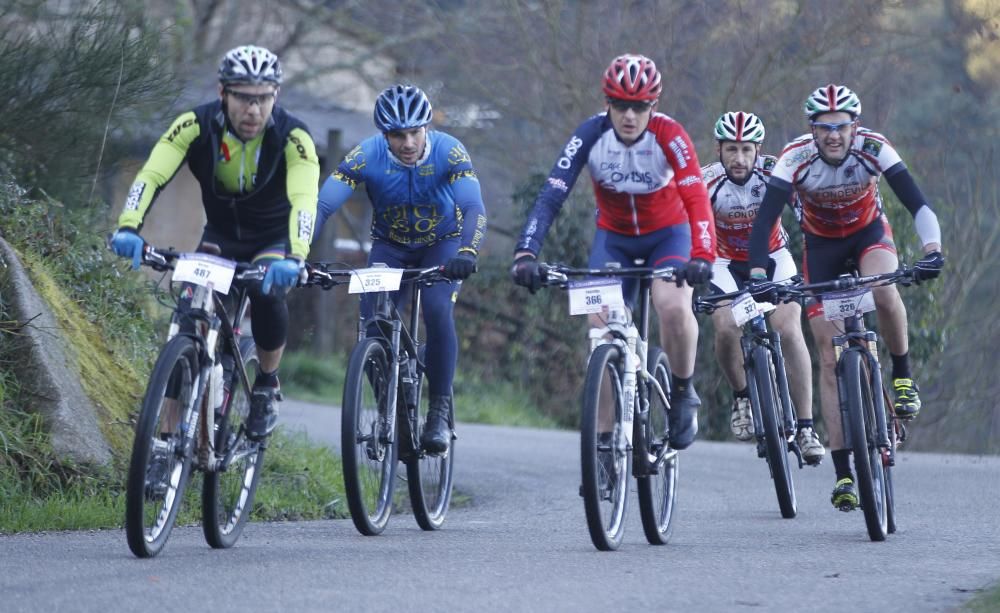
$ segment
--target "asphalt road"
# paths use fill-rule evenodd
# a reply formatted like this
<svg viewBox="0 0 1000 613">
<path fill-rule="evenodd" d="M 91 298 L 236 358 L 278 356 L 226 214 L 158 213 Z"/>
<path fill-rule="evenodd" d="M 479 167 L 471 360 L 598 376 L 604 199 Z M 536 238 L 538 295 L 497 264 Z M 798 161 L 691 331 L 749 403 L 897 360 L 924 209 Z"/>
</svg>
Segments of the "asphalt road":
<svg viewBox="0 0 1000 613">
<path fill-rule="evenodd" d="M 765 464 L 747 444 L 699 442 L 682 454 L 675 533 L 668 546 L 646 545 L 633 496 L 625 541 L 618 552 L 598 553 L 590 543 L 579 496 L 578 437 L 571 432 L 459 424 L 455 483 L 465 502 L 451 511 L 442 531 L 423 533 L 409 514 L 395 515 L 381 537 L 361 537 L 349 520 L 250 524 L 235 548 L 218 552 L 205 545 L 199 527 L 176 528 L 162 555 L 149 561 L 132 558 L 121 530 L 0 536 L 0 611 L 130 611 L 165 606 L 173 610 L 226 611 L 388 611 L 440 609 L 458 611 L 585 611 L 608 610 L 706 611 L 949 611 L 1000 579 L 1000 458 L 902 452 L 895 472 L 899 531 L 882 543 L 869 542 L 861 513 L 840 513 L 828 504 L 833 480 L 831 464 L 795 471 L 800 514 L 793 520 L 781 520 Z M 334 408 L 286 401 L 280 417 L 286 428 L 304 428 L 312 438 L 333 444 L 339 440 L 339 416 Z"/>
</svg>

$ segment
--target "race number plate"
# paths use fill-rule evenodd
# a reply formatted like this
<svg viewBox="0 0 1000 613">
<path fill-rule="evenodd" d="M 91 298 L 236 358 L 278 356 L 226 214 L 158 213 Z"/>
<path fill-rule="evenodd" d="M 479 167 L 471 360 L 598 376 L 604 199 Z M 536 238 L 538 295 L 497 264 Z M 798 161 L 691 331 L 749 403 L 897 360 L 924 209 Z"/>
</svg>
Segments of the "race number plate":
<svg viewBox="0 0 1000 613">
<path fill-rule="evenodd" d="M 732 303 L 732 310 L 737 326 L 742 326 L 756 317 L 762 315 L 777 308 L 770 302 L 759 303 L 754 300 L 751 294 L 744 293 Z"/>
<path fill-rule="evenodd" d="M 172 278 L 174 282 L 188 282 L 210 288 L 217 292 L 224 294 L 228 293 L 235 274 L 236 262 L 212 255 L 200 253 L 183 253 L 176 262 Z"/>
<path fill-rule="evenodd" d="M 874 299 L 871 290 L 867 288 L 861 288 L 847 291 L 824 294 L 822 298 L 825 319 L 830 321 L 839 320 L 869 312 L 875 309 Z"/>
<path fill-rule="evenodd" d="M 602 312 L 606 308 L 625 308 L 620 279 L 596 279 L 570 282 L 568 289 L 570 315 L 576 315 Z"/>
<path fill-rule="evenodd" d="M 382 267 L 356 269 L 350 278 L 348 292 L 351 294 L 390 291 L 395 291 L 399 289 L 404 269 L 398 269 Z"/>
</svg>

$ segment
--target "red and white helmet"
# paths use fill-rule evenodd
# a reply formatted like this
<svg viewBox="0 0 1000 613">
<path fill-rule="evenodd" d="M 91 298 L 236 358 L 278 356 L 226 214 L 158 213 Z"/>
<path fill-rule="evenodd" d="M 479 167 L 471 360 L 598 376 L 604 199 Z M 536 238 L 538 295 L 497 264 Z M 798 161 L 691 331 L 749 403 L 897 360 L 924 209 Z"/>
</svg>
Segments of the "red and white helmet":
<svg viewBox="0 0 1000 613">
<path fill-rule="evenodd" d="M 752 113 L 740 111 L 728 112 L 719 117 L 715 125 L 714 134 L 717 141 L 725 141 L 763 143 L 765 136 L 765 128 L 759 117 Z"/>
<path fill-rule="evenodd" d="M 841 85 L 830 84 L 818 88 L 812 92 L 805 102 L 804 111 L 807 118 L 811 120 L 817 115 L 829 112 L 846 112 L 856 119 L 861 113 L 861 102 L 857 95 L 850 89 Z"/>
<path fill-rule="evenodd" d="M 626 54 L 615 58 L 604 73 L 602 88 L 605 95 L 610 98 L 634 101 L 655 101 L 659 97 L 662 90 L 661 75 L 653 61 L 642 55 L 632 55 Z"/>
</svg>

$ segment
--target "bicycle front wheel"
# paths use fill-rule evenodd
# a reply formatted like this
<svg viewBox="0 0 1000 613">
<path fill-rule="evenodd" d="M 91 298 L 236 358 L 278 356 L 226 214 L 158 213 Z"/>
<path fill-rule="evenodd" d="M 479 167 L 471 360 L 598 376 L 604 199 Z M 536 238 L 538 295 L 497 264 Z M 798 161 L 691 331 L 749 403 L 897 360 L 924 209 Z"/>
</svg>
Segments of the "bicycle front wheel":
<svg viewBox="0 0 1000 613">
<path fill-rule="evenodd" d="M 900 441 L 897 429 L 899 425 L 895 418 L 893 407 L 893 398 L 883 384 L 882 390 L 883 400 L 891 452 L 884 459 L 885 487 L 886 495 L 886 513 L 887 533 L 891 534 L 896 532 L 897 528 L 896 521 L 895 496 L 892 475 L 892 464 L 890 460 L 894 459 L 897 448 Z"/>
<path fill-rule="evenodd" d="M 654 545 L 662 545 L 667 543 L 672 533 L 672 522 L 678 475 L 678 453 L 669 451 L 660 464 L 653 467 L 654 474 L 637 477 L 637 490 L 641 519 L 647 541 Z M 668 444 L 663 435 L 666 430 L 666 423 L 669 407 L 660 396 L 653 385 L 649 385 L 649 410 L 642 434 L 645 438 L 651 455 L 656 456 Z M 653 347 L 650 354 L 648 370 L 669 400 L 671 374 L 666 354 L 661 349 Z"/>
<path fill-rule="evenodd" d="M 624 406 L 623 373 L 623 355 L 617 345 L 605 344 L 597 347 L 591 355 L 585 380 L 581 429 L 581 444 L 582 492 L 588 529 L 594 546 L 599 550 L 608 551 L 617 549 L 623 539 L 631 458 L 631 453 L 626 444 L 624 427 L 631 427 L 631 423 L 625 423 L 626 411 L 631 418 L 633 406 Z"/>
<path fill-rule="evenodd" d="M 430 531 L 439 529 L 443 524 L 450 505 L 453 487 L 453 473 L 455 446 L 455 439 L 450 439 L 447 450 L 441 453 L 429 454 L 417 449 L 407 455 L 406 465 L 408 489 L 414 516 L 419 526 L 424 530 Z M 425 417 L 427 413 L 427 402 L 423 402 L 417 413 L 417 433 L 422 432 L 425 425 Z M 424 396 L 417 391 L 418 397 Z"/>
<path fill-rule="evenodd" d="M 849 428 L 855 468 L 857 473 L 859 497 L 869 536 L 874 541 L 884 541 L 888 530 L 887 519 L 886 481 L 881 451 L 876 442 L 875 404 L 873 394 L 872 381 L 865 355 L 860 351 L 846 351 L 843 356 L 843 374 L 845 383 L 847 416 L 845 427 Z"/>
<path fill-rule="evenodd" d="M 146 558 L 156 556 L 165 545 L 176 519 L 189 479 L 191 467 L 190 446 L 196 432 L 188 431 L 184 424 L 192 424 L 191 415 L 199 401 L 199 354 L 193 340 L 186 336 L 175 336 L 162 349 L 152 371 L 138 419 L 126 487 L 125 531 L 129 548 L 137 557 Z"/>
<path fill-rule="evenodd" d="M 788 456 L 788 442 L 782 430 L 782 416 L 781 397 L 772 360 L 772 354 L 765 346 L 756 346 L 751 354 L 752 366 L 752 375 L 754 379 L 756 394 L 751 394 L 751 400 L 755 395 L 763 426 L 768 463 L 775 489 L 782 518 L 795 518 L 797 511 L 797 504 Z"/>
<path fill-rule="evenodd" d="M 360 533 L 367 536 L 381 534 L 391 517 L 394 482 L 398 449 L 398 435 L 390 439 L 390 420 L 395 420 L 395 411 L 387 405 L 391 382 L 390 360 L 383 341 L 368 337 L 355 346 L 350 358 L 346 375 L 342 410 L 341 441 L 346 496 L 353 523 Z"/>
<path fill-rule="evenodd" d="M 215 414 L 215 456 L 224 464 L 204 474 L 202 500 L 203 532 L 207 542 L 212 548 L 230 548 L 236 543 L 249 517 L 261 474 L 265 448 L 262 444 L 248 440 L 243 427 L 249 415 L 249 398 L 235 369 L 228 382 L 231 398 L 222 404 L 225 412 Z M 253 373 L 257 370 L 258 358 L 255 344 L 251 337 L 240 338 L 240 350 L 246 372 Z"/>
</svg>

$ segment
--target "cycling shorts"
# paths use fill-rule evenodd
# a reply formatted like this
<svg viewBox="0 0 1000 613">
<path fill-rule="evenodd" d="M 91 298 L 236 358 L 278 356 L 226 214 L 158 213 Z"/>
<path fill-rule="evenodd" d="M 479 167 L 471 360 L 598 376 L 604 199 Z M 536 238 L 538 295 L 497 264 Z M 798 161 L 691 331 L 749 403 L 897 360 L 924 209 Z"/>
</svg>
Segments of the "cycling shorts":
<svg viewBox="0 0 1000 613">
<path fill-rule="evenodd" d="M 713 293 L 731 293 L 742 289 L 749 283 L 749 263 L 745 261 L 735 261 L 724 258 L 718 258 L 713 265 L 713 275 L 711 283 L 711 289 Z M 786 284 L 798 273 L 792 255 L 787 248 L 783 247 L 770 254 L 767 269 L 768 280 Z"/>
<path fill-rule="evenodd" d="M 625 235 L 597 228 L 588 261 L 589 268 L 604 268 L 609 266 L 633 267 L 638 265 L 660 268 L 672 265 L 681 266 L 689 260 L 691 249 L 691 233 L 689 223 L 671 225 L 643 235 Z M 638 280 L 625 278 L 622 282 L 623 295 L 628 305 L 633 306 L 637 297 Z"/>
</svg>

